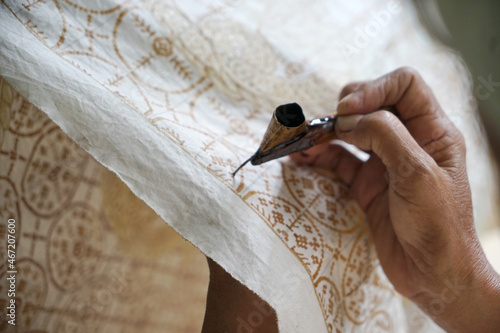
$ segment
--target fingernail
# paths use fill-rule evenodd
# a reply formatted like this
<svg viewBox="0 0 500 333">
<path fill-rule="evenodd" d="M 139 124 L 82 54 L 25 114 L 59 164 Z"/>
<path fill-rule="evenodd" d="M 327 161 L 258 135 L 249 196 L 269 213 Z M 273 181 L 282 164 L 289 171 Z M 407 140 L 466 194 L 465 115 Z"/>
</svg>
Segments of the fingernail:
<svg viewBox="0 0 500 333">
<path fill-rule="evenodd" d="M 357 125 L 363 116 L 361 115 L 349 115 L 347 116 L 340 116 L 337 118 L 336 125 L 336 129 L 342 132 L 347 132 L 353 130 Z"/>
</svg>

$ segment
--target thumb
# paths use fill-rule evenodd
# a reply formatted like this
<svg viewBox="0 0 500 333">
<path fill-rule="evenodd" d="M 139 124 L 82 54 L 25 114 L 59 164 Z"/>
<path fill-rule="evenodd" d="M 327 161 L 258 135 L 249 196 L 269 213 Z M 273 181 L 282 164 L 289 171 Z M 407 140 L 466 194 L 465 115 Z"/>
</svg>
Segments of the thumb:
<svg viewBox="0 0 500 333">
<path fill-rule="evenodd" d="M 339 138 L 358 147 L 363 150 L 372 152 L 378 156 L 386 167 L 392 180 L 396 177 L 398 181 L 402 177 L 406 178 L 418 171 L 417 174 L 427 171 L 431 172 L 437 165 L 430 155 L 429 155 L 422 149 L 399 119 L 393 113 L 384 110 L 362 115 L 357 115 L 339 116 L 336 125 L 336 131 Z"/>
</svg>

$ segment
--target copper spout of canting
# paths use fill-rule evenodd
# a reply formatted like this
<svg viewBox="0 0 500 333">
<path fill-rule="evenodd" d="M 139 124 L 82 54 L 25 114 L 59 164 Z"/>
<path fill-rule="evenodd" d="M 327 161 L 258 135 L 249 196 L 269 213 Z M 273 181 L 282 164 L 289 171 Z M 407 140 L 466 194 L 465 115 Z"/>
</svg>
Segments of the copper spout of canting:
<svg viewBox="0 0 500 333">
<path fill-rule="evenodd" d="M 256 153 L 247 160 L 232 173 L 233 177 L 246 164 L 250 161 L 254 165 L 258 165 L 274 159 L 307 149 L 313 146 L 336 138 L 334 127 L 336 119 L 335 114 L 326 117 L 314 119 L 308 122 L 305 118 L 301 107 L 296 103 L 292 103 L 278 106 L 275 111 L 259 148 Z"/>
</svg>

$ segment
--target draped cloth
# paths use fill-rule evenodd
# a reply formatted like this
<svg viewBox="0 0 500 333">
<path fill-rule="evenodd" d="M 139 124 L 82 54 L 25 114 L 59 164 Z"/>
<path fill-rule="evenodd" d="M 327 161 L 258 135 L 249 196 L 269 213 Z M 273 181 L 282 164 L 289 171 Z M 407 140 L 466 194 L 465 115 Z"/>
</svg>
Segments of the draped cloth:
<svg viewBox="0 0 500 333">
<path fill-rule="evenodd" d="M 170 228 L 142 201 L 133 195 L 124 183 L 82 149 L 42 112 L 17 93 L 5 80 L 0 79 L 0 106 L 3 132 L 0 153 L 1 240 L 7 239 L 6 221 L 12 217 L 16 222 L 16 287 L 16 326 L 10 326 L 1 311 L 0 332 L 136 332 L 142 330 L 150 332 L 165 332 L 165 327 L 174 332 L 195 332 L 200 330 L 204 314 L 208 275 L 206 260 L 203 255 Z M 9 301 L 6 275 L 7 251 L 0 251 L 0 306 L 5 309 Z"/>
<path fill-rule="evenodd" d="M 256 150 L 276 105 L 298 101 L 308 117 L 334 111 L 339 88 L 348 81 L 371 78 L 402 65 L 411 65 L 420 70 L 461 130 L 465 132 L 474 159 L 488 161 L 476 123 L 472 96 L 459 58 L 430 39 L 418 23 L 410 5 L 396 1 L 369 1 L 362 7 L 342 1 L 243 1 L 145 1 L 3 0 L 0 18 L 2 29 L 0 75 L 18 92 L 42 111 L 72 139 L 66 149 L 73 152 L 75 143 L 112 171 L 171 227 L 276 309 L 281 332 L 405 331 L 408 326 L 400 299 L 382 272 L 362 211 L 349 194 L 348 188 L 328 171 L 299 166 L 286 158 L 257 166 L 246 166 L 233 178 L 230 173 Z M 58 174 L 53 182 L 60 185 L 51 200 L 41 187 L 25 182 L 43 182 L 55 175 L 37 170 L 30 161 L 23 176 L 21 197 L 29 210 L 43 216 L 59 216 L 58 206 L 72 198 L 73 192 L 63 186 L 72 172 Z M 51 281 L 64 294 L 64 283 L 86 284 L 89 267 L 76 259 L 63 273 L 69 277 Z M 473 190 L 492 191 L 487 183 L 472 175 Z M 74 170 L 79 163 L 78 155 L 62 161 L 66 170 Z M 476 208 L 476 216 L 487 216 L 492 208 L 484 204 Z M 490 174 L 490 170 L 477 163 L 471 174 Z M 242 317 L 243 322 L 258 331 L 258 322 Z M 61 139 L 55 136 L 48 141 L 55 150 Z M 49 252 L 45 260 L 62 255 Z M 88 256 L 97 262 L 97 253 Z M 37 127 L 43 120 L 33 119 Z"/>
</svg>

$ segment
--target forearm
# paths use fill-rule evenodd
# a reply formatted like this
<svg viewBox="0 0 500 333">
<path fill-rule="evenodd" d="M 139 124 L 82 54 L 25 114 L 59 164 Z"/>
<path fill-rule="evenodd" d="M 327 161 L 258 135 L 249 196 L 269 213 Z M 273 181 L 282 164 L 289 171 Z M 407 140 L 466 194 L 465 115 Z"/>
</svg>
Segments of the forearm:
<svg viewBox="0 0 500 333">
<path fill-rule="evenodd" d="M 413 300 L 442 327 L 448 332 L 498 332 L 500 329 L 500 276 L 495 272 L 482 253 L 481 253 L 472 270 L 467 274 L 463 272 L 458 272 L 445 277 L 441 289 L 437 290 L 432 293 L 423 293 Z"/>
<path fill-rule="evenodd" d="M 207 305 L 202 333 L 221 332 L 249 332 L 278 333 L 277 319 L 275 311 L 264 301 L 254 293 L 235 279 L 212 260 L 207 258 L 210 271 L 210 281 L 207 296 Z"/>
<path fill-rule="evenodd" d="M 452 313 L 450 318 L 445 318 L 447 326 L 442 325 L 450 331 L 459 332 L 498 332 L 500 329 L 500 277 L 486 261 L 486 266 L 482 269 L 478 270 L 473 283 L 460 299 L 460 303 L 458 303 L 458 308 Z"/>
</svg>

